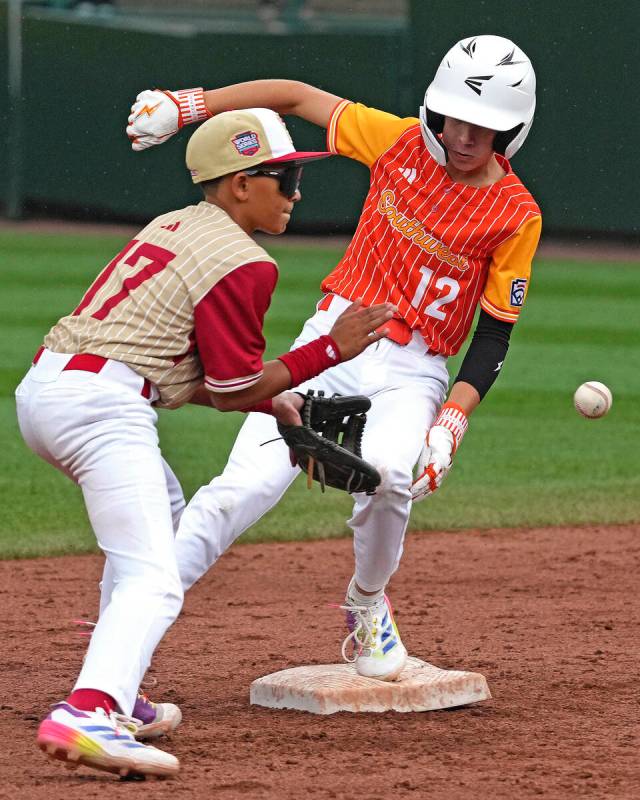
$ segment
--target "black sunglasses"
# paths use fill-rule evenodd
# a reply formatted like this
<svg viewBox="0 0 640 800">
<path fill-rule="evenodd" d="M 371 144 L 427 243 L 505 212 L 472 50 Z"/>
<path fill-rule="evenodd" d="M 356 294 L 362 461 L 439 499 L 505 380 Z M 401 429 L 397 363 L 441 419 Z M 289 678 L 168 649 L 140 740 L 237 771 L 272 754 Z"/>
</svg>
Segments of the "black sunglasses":
<svg viewBox="0 0 640 800">
<path fill-rule="evenodd" d="M 303 166 L 295 165 L 283 168 L 273 169 L 258 167 L 254 169 L 242 170 L 249 176 L 266 176 L 275 178 L 278 180 L 280 192 L 287 198 L 292 198 L 299 189 L 303 171 Z"/>
</svg>

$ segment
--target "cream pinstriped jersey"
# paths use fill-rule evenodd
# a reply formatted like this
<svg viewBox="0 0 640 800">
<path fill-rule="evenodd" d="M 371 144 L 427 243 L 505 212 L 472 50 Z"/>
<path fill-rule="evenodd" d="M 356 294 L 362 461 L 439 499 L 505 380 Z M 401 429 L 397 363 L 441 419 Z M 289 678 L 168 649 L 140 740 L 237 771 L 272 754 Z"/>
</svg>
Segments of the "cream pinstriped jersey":
<svg viewBox="0 0 640 800">
<path fill-rule="evenodd" d="M 44 345 L 55 352 L 95 354 L 123 362 L 156 385 L 160 393 L 159 406 L 174 407 L 184 404 L 203 381 L 212 391 L 232 391 L 249 386 L 261 378 L 264 341 L 261 336 L 262 320 L 278 276 L 274 260 L 243 231 L 224 211 L 206 201 L 155 218 L 103 269 L 72 314 L 61 319 L 46 336 Z M 234 287 L 233 297 L 222 287 Z"/>
</svg>

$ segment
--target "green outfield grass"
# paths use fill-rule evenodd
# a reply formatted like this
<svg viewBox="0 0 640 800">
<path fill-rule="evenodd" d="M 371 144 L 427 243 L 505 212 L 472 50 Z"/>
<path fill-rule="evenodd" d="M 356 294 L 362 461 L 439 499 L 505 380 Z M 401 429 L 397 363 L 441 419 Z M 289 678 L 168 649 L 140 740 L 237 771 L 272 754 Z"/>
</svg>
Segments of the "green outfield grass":
<svg viewBox="0 0 640 800">
<path fill-rule="evenodd" d="M 640 281 L 640 265 L 537 260 L 532 288 L 500 379 L 475 414 L 450 476 L 438 494 L 413 508 L 412 528 L 423 529 L 630 522 L 640 520 L 640 453 L 637 444 L 640 419 L 640 384 L 638 376 Z M 15 418 L 13 392 L 49 326 L 75 306 L 97 271 L 124 245 L 123 238 L 1 233 L 0 238 L 2 293 L 0 297 L 0 405 L 3 515 L 0 524 L 0 558 L 87 551 L 95 547 L 78 488 L 31 453 L 21 441 Z M 180 478 L 187 496 L 221 470 L 243 416 L 188 406 L 177 411 L 159 412 L 162 449 Z M 318 283 L 341 255 L 336 249 L 280 247 L 269 248 L 280 264 L 281 279 L 266 323 L 269 355 L 285 351 L 319 296 Z M 307 491 L 300 479 L 281 503 L 245 536 L 246 540 L 344 536 L 350 507 L 349 497 L 336 492 Z M 578 384 L 590 378 L 608 383 L 615 397 L 611 415 L 599 421 L 583 421 L 572 408 L 572 393 Z M 460 358 L 450 361 L 450 373 L 455 374 Z"/>
</svg>

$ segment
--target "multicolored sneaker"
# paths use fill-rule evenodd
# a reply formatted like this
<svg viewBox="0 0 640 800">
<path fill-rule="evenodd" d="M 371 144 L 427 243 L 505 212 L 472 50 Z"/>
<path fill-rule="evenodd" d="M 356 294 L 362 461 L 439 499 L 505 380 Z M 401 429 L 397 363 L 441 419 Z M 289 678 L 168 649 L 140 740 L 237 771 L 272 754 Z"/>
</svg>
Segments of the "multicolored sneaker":
<svg viewBox="0 0 640 800">
<path fill-rule="evenodd" d="M 117 774 L 123 777 L 144 777 L 149 776 L 168 777 L 178 774 L 180 761 L 172 755 L 156 748 L 136 741 L 133 735 L 136 723 L 129 718 L 115 712 L 108 713 L 99 707 L 95 712 L 80 711 L 64 701 L 56 705 L 39 727 L 37 737 L 37 744 L 49 757 L 63 761 L 72 767 L 82 764 L 97 769 Z"/>
<path fill-rule="evenodd" d="M 154 704 L 140 688 L 137 697 L 132 713 L 131 721 L 138 724 L 134 732 L 135 738 L 141 740 L 154 739 L 172 732 L 182 722 L 182 713 L 177 705 L 169 703 Z M 84 629 L 78 632 L 79 636 L 90 638 L 96 625 L 92 620 L 75 619 L 71 622 Z M 143 686 L 153 687 L 157 686 L 157 682 L 153 677 L 142 681 Z"/>
<path fill-rule="evenodd" d="M 170 703 L 153 703 L 143 692 L 139 690 L 132 714 L 134 722 L 139 722 L 134 732 L 135 739 L 144 740 L 154 739 L 174 731 L 181 722 L 182 718 L 181 710 L 177 705 Z"/>
<path fill-rule="evenodd" d="M 402 642 L 396 625 L 394 621 L 391 606 L 387 596 L 383 595 L 374 605 L 358 605 L 348 598 L 341 608 L 347 612 L 347 623 L 350 633 L 343 642 L 342 653 L 344 660 L 355 665 L 357 673 L 362 676 L 387 681 L 395 680 L 401 674 L 406 662 L 407 652 Z M 351 656 L 347 653 L 351 644 L 352 650 Z"/>
</svg>

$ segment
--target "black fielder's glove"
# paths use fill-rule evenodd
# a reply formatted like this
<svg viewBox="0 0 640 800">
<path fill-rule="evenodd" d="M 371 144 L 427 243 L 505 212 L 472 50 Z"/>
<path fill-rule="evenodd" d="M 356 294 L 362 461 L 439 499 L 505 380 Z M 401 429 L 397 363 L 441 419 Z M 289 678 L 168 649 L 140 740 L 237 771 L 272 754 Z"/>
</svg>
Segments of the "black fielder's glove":
<svg viewBox="0 0 640 800">
<path fill-rule="evenodd" d="M 312 478 L 319 482 L 323 492 L 326 485 L 352 493 L 359 492 L 373 493 L 382 480 L 376 469 L 361 457 L 361 442 L 366 420 L 366 413 L 371 404 L 369 398 L 362 396 L 347 396 L 335 395 L 326 398 L 321 391 L 316 395 L 310 390 L 305 397 L 303 407 L 300 413 L 303 422 L 301 426 L 278 425 L 279 432 L 290 449 L 293 463 L 297 463 L 308 476 L 307 484 L 310 489 Z"/>
</svg>

